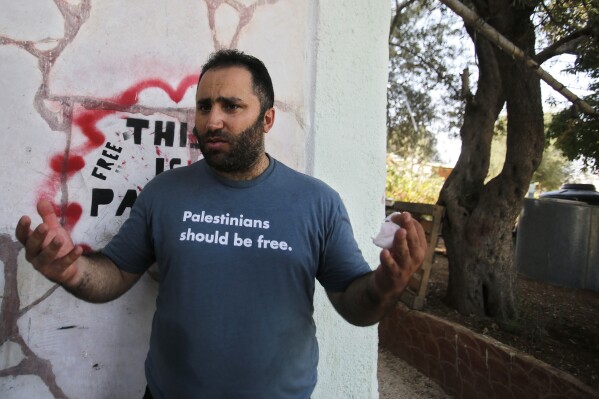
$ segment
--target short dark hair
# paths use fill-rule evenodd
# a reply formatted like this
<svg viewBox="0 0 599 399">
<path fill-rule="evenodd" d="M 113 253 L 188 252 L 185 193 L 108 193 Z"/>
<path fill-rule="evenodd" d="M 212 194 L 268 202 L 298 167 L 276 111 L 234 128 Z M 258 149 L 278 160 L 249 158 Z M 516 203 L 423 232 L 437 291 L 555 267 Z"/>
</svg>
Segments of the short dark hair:
<svg viewBox="0 0 599 399">
<path fill-rule="evenodd" d="M 235 49 L 222 49 L 211 54 L 207 62 L 203 65 L 199 80 L 207 70 L 213 69 L 231 67 L 241 67 L 247 70 L 252 75 L 252 84 L 254 92 L 259 97 L 261 108 L 261 112 L 264 113 L 270 108 L 274 107 L 274 92 L 271 78 L 264 63 L 257 58 Z"/>
</svg>

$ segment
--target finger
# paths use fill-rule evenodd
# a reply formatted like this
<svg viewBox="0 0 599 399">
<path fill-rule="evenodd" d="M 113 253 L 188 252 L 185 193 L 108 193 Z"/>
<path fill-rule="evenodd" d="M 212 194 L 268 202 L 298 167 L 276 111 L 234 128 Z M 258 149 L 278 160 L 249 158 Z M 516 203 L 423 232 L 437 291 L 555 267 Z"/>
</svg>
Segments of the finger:
<svg viewBox="0 0 599 399">
<path fill-rule="evenodd" d="M 402 226 L 402 222 L 408 217 L 411 217 L 411 214 L 408 212 L 403 212 L 399 213 L 392 215 L 391 220 L 394 223 L 398 225 Z"/>
<path fill-rule="evenodd" d="M 57 216 L 53 205 L 49 201 L 45 200 L 40 200 L 37 205 L 37 209 L 38 213 L 42 218 L 44 223 L 46 223 L 50 229 L 61 226 Z"/>
<path fill-rule="evenodd" d="M 31 262 L 42 250 L 44 241 L 49 238 L 50 230 L 46 224 L 42 223 L 34 230 L 27 241 L 25 246 L 26 252 L 26 259 Z"/>
<path fill-rule="evenodd" d="M 404 267 L 403 267 L 397 263 L 395 258 L 389 250 L 382 250 L 380 254 L 380 266 L 375 271 L 375 281 L 380 291 L 389 294 L 398 294 L 402 292 L 406 285 L 411 273 L 407 272 Z"/>
<path fill-rule="evenodd" d="M 22 216 L 17 224 L 15 231 L 15 235 L 21 244 L 25 245 L 29 237 L 32 233 L 32 230 L 30 229 L 31 223 L 31 219 L 27 216 Z"/>
<path fill-rule="evenodd" d="M 52 264 L 52 267 L 63 269 L 74 263 L 83 253 L 83 248 L 78 245 L 72 248 L 68 253 L 61 257 L 57 257 L 65 244 L 64 238 L 59 236 L 55 236 L 49 245 L 41 251 L 37 259 L 40 264 Z"/>
<path fill-rule="evenodd" d="M 375 280 L 379 289 L 383 290 L 383 291 L 392 289 L 392 271 L 396 269 L 397 265 L 392 255 L 388 249 L 383 249 L 380 253 L 380 265 L 375 271 Z"/>
<path fill-rule="evenodd" d="M 50 264 L 54 262 L 57 258 L 57 256 L 64 242 L 61 237 L 55 236 L 46 247 L 41 249 L 37 255 L 35 261 L 37 267 L 42 267 Z"/>
<path fill-rule="evenodd" d="M 420 224 L 415 219 L 410 218 L 405 224 L 407 243 L 409 250 L 410 255 L 413 256 L 418 255 L 421 248 L 421 244 L 420 242 L 421 238 L 418 232 L 418 228 L 422 228 Z"/>
<path fill-rule="evenodd" d="M 75 246 L 70 252 L 61 258 L 57 260 L 56 264 L 61 271 L 61 275 L 58 282 L 61 284 L 69 283 L 74 278 L 77 273 L 77 267 L 72 267 L 83 252 L 83 248 L 80 246 Z"/>
<path fill-rule="evenodd" d="M 72 250 L 59 260 L 60 264 L 70 265 L 76 262 L 79 257 L 83 254 L 83 249 L 80 245 L 76 245 Z"/>
<path fill-rule="evenodd" d="M 62 284 L 73 278 L 76 273 L 76 268 L 72 267 L 83 252 L 83 248 L 80 246 L 76 246 L 64 256 L 57 258 L 63 244 L 63 239 L 57 236 L 40 254 L 37 259 L 39 262 L 36 268 L 45 276 L 51 280 Z"/>
<path fill-rule="evenodd" d="M 390 252 L 394 260 L 398 264 L 403 264 L 404 260 L 408 259 L 410 254 L 408 245 L 406 237 L 407 236 L 407 232 L 404 228 L 400 228 L 395 232 L 392 246 Z"/>
<path fill-rule="evenodd" d="M 426 252 L 428 243 L 424 229 L 421 223 L 415 220 L 414 219 L 413 225 L 415 233 L 418 238 L 414 243 L 414 249 L 415 253 L 421 252 L 423 257 Z"/>
<path fill-rule="evenodd" d="M 382 249 L 380 253 L 379 260 L 380 258 L 380 263 L 384 268 L 387 271 L 392 268 L 396 266 L 396 262 L 389 249 Z"/>
</svg>

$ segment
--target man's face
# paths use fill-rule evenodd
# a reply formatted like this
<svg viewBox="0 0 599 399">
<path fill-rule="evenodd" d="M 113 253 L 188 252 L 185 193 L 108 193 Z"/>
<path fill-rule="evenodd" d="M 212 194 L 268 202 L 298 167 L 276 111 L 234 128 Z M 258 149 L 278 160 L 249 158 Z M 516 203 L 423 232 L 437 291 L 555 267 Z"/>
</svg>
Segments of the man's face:
<svg viewBox="0 0 599 399">
<path fill-rule="evenodd" d="M 257 161 L 264 152 L 264 135 L 270 128 L 268 117 L 260 113 L 260 102 L 252 87 L 252 78 L 250 72 L 240 67 L 229 67 L 223 68 L 211 69 L 204 73 L 199 83 L 196 95 L 195 131 L 200 148 L 208 164 L 218 171 L 229 173 L 247 172 Z"/>
</svg>

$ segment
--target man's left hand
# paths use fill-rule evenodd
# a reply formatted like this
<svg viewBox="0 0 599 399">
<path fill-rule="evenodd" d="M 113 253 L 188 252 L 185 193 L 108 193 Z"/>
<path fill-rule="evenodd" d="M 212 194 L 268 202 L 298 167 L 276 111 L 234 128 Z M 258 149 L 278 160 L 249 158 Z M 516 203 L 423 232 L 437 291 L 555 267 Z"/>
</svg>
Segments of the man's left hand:
<svg viewBox="0 0 599 399">
<path fill-rule="evenodd" d="M 427 249 L 427 243 L 425 234 L 423 229 L 419 222 L 414 219 L 407 211 L 392 217 L 392 221 L 402 227 L 395 232 L 392 247 L 389 249 L 383 249 L 380 254 L 380 261 L 381 263 L 374 273 L 373 285 L 371 288 L 376 296 L 383 302 L 393 301 L 396 300 L 406 287 L 412 274 L 420 268 L 424 260 Z"/>
</svg>

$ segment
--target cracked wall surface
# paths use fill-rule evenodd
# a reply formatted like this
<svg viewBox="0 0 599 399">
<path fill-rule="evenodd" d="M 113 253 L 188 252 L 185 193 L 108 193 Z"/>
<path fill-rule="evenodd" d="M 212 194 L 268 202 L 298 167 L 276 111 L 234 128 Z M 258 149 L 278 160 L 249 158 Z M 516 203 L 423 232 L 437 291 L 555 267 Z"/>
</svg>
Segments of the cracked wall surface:
<svg viewBox="0 0 599 399">
<path fill-rule="evenodd" d="M 312 173 L 318 141 L 314 134 L 312 104 L 318 67 L 315 62 L 319 44 L 340 41 L 335 35 L 319 36 L 320 16 L 333 21 L 333 13 L 319 14 L 317 3 L 286 0 L 168 0 L 152 1 L 32 0 L 27 2 L 0 1 L 0 86 L 2 93 L 0 147 L 0 184 L 2 188 L 0 220 L 0 398 L 125 398 L 140 397 L 145 387 L 143 368 L 158 283 L 148 273 L 123 297 L 108 304 L 93 305 L 78 301 L 34 271 L 26 261 L 20 244 L 14 239 L 14 228 L 20 215 L 29 214 L 36 225 L 40 220 L 35 213 L 35 203 L 43 197 L 53 202 L 63 224 L 70 230 L 75 241 L 91 251 L 102 247 L 118 230 L 143 186 L 158 173 L 196 161 L 201 155 L 192 138 L 195 87 L 201 65 L 214 49 L 237 48 L 262 58 L 271 73 L 275 90 L 276 123 L 266 139 L 267 152 L 295 169 Z M 344 355 L 327 351 L 327 341 L 351 342 L 353 333 L 343 329 L 344 340 L 334 334 L 339 331 L 327 310 L 316 309 L 323 371 L 315 397 L 329 397 L 352 379 L 366 386 L 351 387 L 358 397 L 376 396 L 375 354 L 365 356 L 350 347 Z M 369 5 L 360 0 L 352 0 L 344 8 L 351 16 L 364 14 Z M 344 366 L 348 371 L 332 371 L 341 359 L 351 363 L 354 356 L 362 359 L 357 367 Z M 355 165 L 365 171 L 372 167 L 368 144 L 354 160 L 363 158 L 368 165 Z M 360 332 L 358 341 L 374 345 L 373 331 Z M 362 123 L 347 119 L 360 135 Z M 370 34 L 370 28 L 354 28 L 358 36 L 365 30 Z M 365 115 L 358 112 L 353 117 L 363 120 Z M 384 28 L 375 33 L 384 39 Z M 358 213 L 375 213 L 370 209 Z"/>
</svg>

